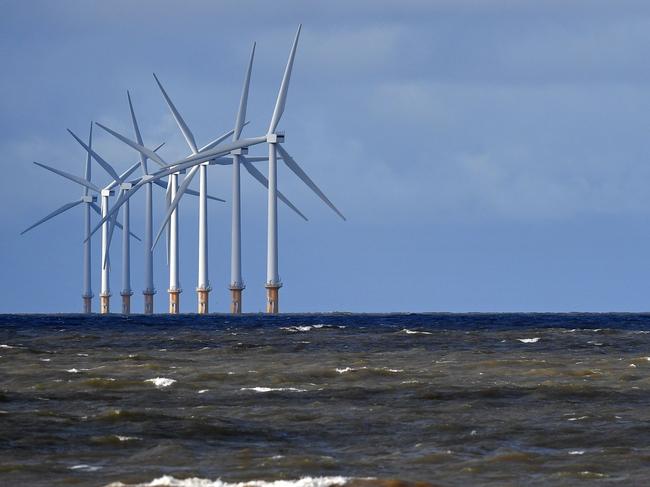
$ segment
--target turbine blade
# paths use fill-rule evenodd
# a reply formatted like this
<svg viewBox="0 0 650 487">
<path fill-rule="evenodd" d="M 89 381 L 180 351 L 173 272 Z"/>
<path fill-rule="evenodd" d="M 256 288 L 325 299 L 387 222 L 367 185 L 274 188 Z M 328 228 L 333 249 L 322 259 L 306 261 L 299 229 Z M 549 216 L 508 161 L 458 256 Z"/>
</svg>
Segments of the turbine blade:
<svg viewBox="0 0 650 487">
<path fill-rule="evenodd" d="M 183 181 L 179 186 L 176 192 L 176 195 L 167 208 L 167 211 L 160 228 L 154 240 L 152 247 L 154 249 L 163 231 L 168 224 L 172 213 L 177 207 L 183 195 L 187 189 L 193 178 L 198 171 L 198 166 L 194 166 L 187 174 Z"/>
<path fill-rule="evenodd" d="M 242 129 L 244 125 L 244 121 L 246 116 L 248 98 L 250 81 L 255 51 L 256 43 L 253 43 L 253 45 L 247 70 L 241 95 L 239 107 L 235 124 L 235 127 L 233 135 L 233 141 L 238 140 L 241 134 Z"/>
<path fill-rule="evenodd" d="M 211 149 L 219 144 L 231 136 L 234 132 L 234 130 L 231 130 L 223 134 L 211 142 L 200 149 L 199 148 L 198 153 L 201 153 Z M 244 125 L 244 126 L 248 124 L 248 120 Z"/>
<path fill-rule="evenodd" d="M 165 165 L 166 169 L 172 168 L 171 173 L 179 171 L 207 161 L 214 160 L 219 161 L 219 157 L 229 154 L 232 150 L 251 146 L 267 142 L 267 135 L 258 137 L 243 139 L 206 150 L 205 151 Z M 156 177 L 160 173 L 155 173 Z"/>
<path fill-rule="evenodd" d="M 67 130 L 77 141 L 82 147 L 84 147 L 100 165 L 114 180 L 118 180 L 119 176 L 113 167 L 93 150 L 88 146 L 73 132 L 69 128 Z"/>
<path fill-rule="evenodd" d="M 241 157 L 240 159 L 246 170 L 258 181 L 266 188 L 268 189 L 268 182 L 267 178 L 244 157 Z M 299 210 L 279 191 L 277 191 L 278 198 L 301 217 L 306 221 L 309 219 Z"/>
<path fill-rule="evenodd" d="M 139 128 L 129 91 L 127 89 L 127 95 L 132 122 L 137 143 L 142 146 L 144 145 Z M 147 161 L 147 157 L 143 153 L 139 153 L 140 159 L 140 163 L 143 173 L 144 174 L 148 174 Z"/>
<path fill-rule="evenodd" d="M 20 235 L 22 235 L 39 225 L 60 214 L 78 205 L 84 201 L 81 198 L 80 200 L 68 203 L 62 206 L 41 219 L 32 225 L 21 232 Z"/>
<path fill-rule="evenodd" d="M 99 193 L 101 189 L 85 179 L 55 168 L 46 165 L 38 162 L 34 161 L 34 165 L 35 164 L 43 168 L 63 177 L 79 184 L 83 186 Z"/>
<path fill-rule="evenodd" d="M 153 181 L 153 183 L 161 187 L 167 189 L 169 185 L 165 183 L 159 179 L 157 179 Z M 192 196 L 199 196 L 199 192 L 196 191 L 188 188 L 185 193 Z M 206 194 L 207 198 L 208 199 L 216 201 L 225 202 L 225 200 L 208 194 L 207 196 Z"/>
<path fill-rule="evenodd" d="M 120 175 L 120 181 L 114 181 L 109 184 L 106 188 L 107 189 L 111 189 L 127 179 L 141 164 L 140 162 L 136 162 L 124 172 Z"/>
<path fill-rule="evenodd" d="M 188 145 L 193 153 L 197 153 L 198 152 L 196 143 L 193 134 L 176 108 L 155 73 L 153 75 L 173 116 L 183 135 Z"/>
<path fill-rule="evenodd" d="M 281 144 L 276 144 L 277 149 L 282 156 L 284 162 L 310 189 L 338 215 L 345 221 L 346 220 L 345 216 L 341 213 L 302 169 L 283 147 Z"/>
<path fill-rule="evenodd" d="M 141 242 L 142 241 L 140 237 L 138 235 L 131 231 L 129 231 L 129 235 L 135 239 L 136 240 Z M 123 231 L 123 226 L 116 218 L 115 225 L 119 230 Z"/>
<path fill-rule="evenodd" d="M 98 122 L 94 123 L 99 126 L 113 136 L 124 143 L 130 146 L 137 151 L 160 164 L 162 166 L 166 166 L 167 164 L 164 160 L 153 151 L 136 142 L 135 142 L 103 125 Z"/>
<path fill-rule="evenodd" d="M 85 176 L 84 176 L 87 181 L 91 181 L 91 156 L 90 152 L 87 152 L 86 162 L 85 169 Z M 92 148 L 92 139 L 93 123 L 91 120 L 90 127 L 88 143 L 88 147 Z M 86 186 L 84 195 L 88 196 L 88 189 Z"/>
<path fill-rule="evenodd" d="M 188 189 L 184 192 L 189 195 L 198 197 L 200 194 L 199 192 L 191 189 Z M 206 195 L 207 199 L 215 201 L 223 202 L 227 202 L 224 199 L 209 195 Z"/>
<path fill-rule="evenodd" d="M 289 84 L 294 60 L 302 25 L 300 24 L 296 33 L 290 53 L 284 73 L 271 121 L 268 132 L 270 134 L 274 133 L 284 111 Z"/>
<path fill-rule="evenodd" d="M 90 203 L 91 208 L 99 215 L 101 216 L 101 209 L 96 203 L 92 202 L 93 203 Z"/>
</svg>

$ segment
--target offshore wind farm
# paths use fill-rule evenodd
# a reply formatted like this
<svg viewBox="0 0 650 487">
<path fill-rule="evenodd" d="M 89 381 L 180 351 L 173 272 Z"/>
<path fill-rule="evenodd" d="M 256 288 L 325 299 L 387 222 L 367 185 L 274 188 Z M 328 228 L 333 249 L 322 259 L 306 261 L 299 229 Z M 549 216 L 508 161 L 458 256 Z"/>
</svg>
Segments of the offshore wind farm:
<svg viewBox="0 0 650 487">
<path fill-rule="evenodd" d="M 650 97 L 650 5 L 640 1 L 380 0 L 299 1 L 115 0 L 107 2 L 30 0 L 3 3 L 0 25 L 0 270 L 0 485 L 118 487 L 359 487 L 644 486 L 650 484 L 650 320 L 647 277 L 650 273 L 650 139 L 647 132 Z"/>
<path fill-rule="evenodd" d="M 278 226 L 278 198 L 306 222 L 306 216 L 278 190 L 278 159 L 282 161 L 294 174 L 344 221 L 343 215 L 282 145 L 286 134 L 277 130 L 285 109 L 301 29 L 299 25 L 292 44 L 266 135 L 249 138 L 243 138 L 255 49 L 254 42 L 246 69 L 234 128 L 199 149 L 192 132 L 155 74 L 154 79 L 191 152 L 186 158 L 172 162 L 165 161 L 157 152 L 165 142 L 152 150 L 144 145 L 130 94 L 126 91 L 135 140 L 117 132 L 98 122 L 98 126 L 138 153 L 139 161 L 133 164 L 121 175 L 92 148 L 92 122 L 87 145 L 68 128 L 69 133 L 86 151 L 84 178 L 37 162 L 35 164 L 83 187 L 85 191 L 80 200 L 64 205 L 23 230 L 23 234 L 84 202 L 83 277 L 83 313 L 92 313 L 92 298 L 90 250 L 92 236 L 101 229 L 100 296 L 99 313 L 111 313 L 110 267 L 110 248 L 115 227 L 122 229 L 122 314 L 131 314 L 131 237 L 142 240 L 130 231 L 130 200 L 140 188 L 145 187 L 144 269 L 145 281 L 143 314 L 153 314 L 153 301 L 156 291 L 153 285 L 153 252 L 162 234 L 166 233 L 169 280 L 169 313 L 178 314 L 180 307 L 178 206 L 184 194 L 191 194 L 199 198 L 197 314 L 209 313 L 209 294 L 212 289 L 208 275 L 208 199 L 225 202 L 225 200 L 208 195 L 207 170 L 210 165 L 232 166 L 232 192 L 230 313 L 242 313 L 242 294 L 245 287 L 242 275 L 240 167 L 244 167 L 268 191 L 266 313 L 279 313 L 279 291 L 282 285 L 279 273 Z M 153 239 L 152 184 L 166 188 L 166 211 L 158 232 Z M 113 180 L 101 189 L 90 181 L 93 159 Z M 249 148 L 264 143 L 268 145 L 268 157 L 247 156 Z M 189 186 L 198 171 L 199 175 L 199 192 L 192 191 Z M 91 231 L 91 208 L 101 217 Z M 148 159 L 160 165 L 159 171 L 148 172 Z M 268 164 L 267 177 L 255 166 L 262 161 Z M 128 179 L 139 167 L 143 174 L 138 178 Z M 97 197 L 89 194 L 91 190 L 99 195 L 101 204 L 96 206 Z M 117 221 L 122 208 L 122 225 Z M 179 186 L 179 177 L 182 173 L 184 177 Z M 116 200 L 110 205 L 111 196 Z M 231 142 L 224 143 L 231 136 Z M 168 178 L 165 185 L 162 180 Z"/>
</svg>

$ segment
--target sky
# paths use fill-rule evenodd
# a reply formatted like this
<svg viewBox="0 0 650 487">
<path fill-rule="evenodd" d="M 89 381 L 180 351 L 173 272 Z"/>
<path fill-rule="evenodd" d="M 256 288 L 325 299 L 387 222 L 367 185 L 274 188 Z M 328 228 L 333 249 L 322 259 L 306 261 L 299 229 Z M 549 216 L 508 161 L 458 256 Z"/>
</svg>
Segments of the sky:
<svg viewBox="0 0 650 487">
<path fill-rule="evenodd" d="M 86 136 L 91 120 L 131 135 L 126 89 L 130 89 L 146 146 L 167 143 L 160 153 L 169 161 L 187 156 L 188 149 L 152 77 L 156 72 L 201 146 L 233 127 L 251 44 L 257 42 L 245 136 L 265 135 L 295 29 L 303 23 L 286 109 L 279 128 L 286 132 L 286 148 L 349 220 L 343 222 L 283 165 L 279 166 L 279 187 L 310 219 L 306 223 L 281 205 L 279 211 L 280 309 L 287 312 L 344 311 L 362 312 L 423 311 L 646 311 L 650 309 L 650 68 L 650 5 L 647 1 L 557 0 L 454 0 L 206 1 L 0 1 L 0 203 L 0 312 L 76 312 L 81 310 L 83 211 L 79 206 L 20 237 L 20 231 L 54 209 L 81 196 L 81 188 L 33 165 L 35 160 L 82 176 L 86 154 L 64 129 Z M 266 195 L 263 186 L 242 174 L 244 311 L 261 312 L 265 307 Z M 209 205 L 210 311 L 225 312 L 229 307 L 230 223 L 230 168 L 210 167 L 208 191 L 229 201 Z M 181 312 L 196 310 L 198 199 L 187 195 L 180 207 Z M 139 160 L 136 152 L 97 129 L 94 148 L 120 171 Z M 162 244 L 155 252 L 156 312 L 167 311 L 168 273 Z M 142 244 L 132 243 L 133 311 L 142 311 Z M 113 309 L 119 309 L 120 273 L 119 233 L 111 250 Z M 142 236 L 144 211 L 141 194 L 131 205 L 132 229 Z M 99 289 L 99 238 L 93 239 L 93 288 L 97 310 Z M 164 191 L 155 193 L 155 230 L 163 215 Z M 110 177 L 95 163 L 92 181 L 105 186 Z M 262 156 L 264 145 L 250 151 Z"/>
</svg>

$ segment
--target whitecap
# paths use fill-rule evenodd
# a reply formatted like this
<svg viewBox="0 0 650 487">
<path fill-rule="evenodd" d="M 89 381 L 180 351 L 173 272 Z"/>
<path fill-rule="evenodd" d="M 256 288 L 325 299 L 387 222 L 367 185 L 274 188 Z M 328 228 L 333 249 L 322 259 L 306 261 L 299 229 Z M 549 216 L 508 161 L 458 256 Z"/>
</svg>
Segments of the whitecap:
<svg viewBox="0 0 650 487">
<path fill-rule="evenodd" d="M 244 387 L 239 390 L 244 391 L 253 391 L 262 393 L 267 392 L 307 392 L 307 390 L 298 388 L 291 387 L 281 388 L 259 387 Z"/>
<path fill-rule="evenodd" d="M 213 480 L 201 478 L 196 478 L 178 479 L 171 476 L 165 475 L 147 483 L 133 484 L 125 484 L 121 482 L 115 482 L 107 485 L 106 487 L 327 487 L 343 485 L 350 481 L 352 478 L 339 476 L 325 477 L 305 477 L 294 480 L 281 480 L 269 481 L 257 480 L 233 483 L 221 481 L 220 479 Z"/>
<path fill-rule="evenodd" d="M 198 394 L 202 394 L 209 391 L 207 390 L 209 389 L 201 389 L 203 390 L 199 390 L 198 393 Z"/>
<path fill-rule="evenodd" d="M 540 339 L 540 337 L 535 337 L 533 338 L 522 338 L 516 339 L 519 341 L 523 343 L 535 343 L 539 341 Z"/>
<path fill-rule="evenodd" d="M 582 455 L 586 452 L 583 450 L 572 450 L 567 453 L 570 455 Z"/>
<path fill-rule="evenodd" d="M 431 335 L 432 333 L 430 332 L 414 330 L 412 330 L 404 328 L 400 331 L 408 334 L 414 334 Z"/>
<path fill-rule="evenodd" d="M 115 435 L 115 436 L 120 442 L 135 441 L 140 440 L 143 438 L 133 436 L 129 436 Z"/>
<path fill-rule="evenodd" d="M 145 382 L 149 382 L 153 383 L 155 387 L 159 388 L 163 388 L 168 387 L 175 383 L 177 381 L 173 379 L 160 377 L 145 380 Z"/>
<path fill-rule="evenodd" d="M 310 326 L 303 326 L 297 325 L 299 326 L 280 327 L 281 330 L 292 332 L 294 333 L 299 332 L 305 332 L 309 331 L 314 327 Z"/>
<path fill-rule="evenodd" d="M 77 470 L 87 472 L 94 472 L 101 469 L 102 467 L 100 466 L 96 466 L 84 464 L 79 464 L 81 465 L 75 465 L 68 468 L 71 470 Z"/>
<path fill-rule="evenodd" d="M 0 344 L 0 348 L 5 349 L 11 349 L 16 348 L 16 347 L 5 344 Z"/>
<path fill-rule="evenodd" d="M 355 368 L 350 367 L 340 368 L 336 368 L 336 372 L 340 374 L 361 370 L 365 370 L 368 368 L 364 366 L 363 367 Z"/>
<path fill-rule="evenodd" d="M 77 373 L 81 372 L 79 370 L 75 368 L 70 368 L 72 369 L 67 369 L 66 372 L 71 373 Z"/>
<path fill-rule="evenodd" d="M 321 329 L 326 328 L 324 329 L 335 328 L 342 329 L 347 328 L 343 325 L 334 325 L 318 324 L 313 325 L 294 325 L 286 327 L 280 327 L 280 329 L 286 331 L 294 333 L 301 332 L 307 332 L 313 329 Z"/>
<path fill-rule="evenodd" d="M 52 360 L 49 358 L 42 358 L 38 360 L 41 360 L 39 361 L 45 362 L 49 362 Z"/>
</svg>

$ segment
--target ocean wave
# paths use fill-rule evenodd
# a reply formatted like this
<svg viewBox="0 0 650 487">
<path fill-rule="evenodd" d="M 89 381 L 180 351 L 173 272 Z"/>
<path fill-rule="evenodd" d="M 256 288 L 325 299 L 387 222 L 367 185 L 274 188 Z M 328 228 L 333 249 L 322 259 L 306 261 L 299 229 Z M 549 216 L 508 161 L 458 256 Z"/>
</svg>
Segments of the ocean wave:
<svg viewBox="0 0 650 487">
<path fill-rule="evenodd" d="M 366 371 L 372 373 L 387 374 L 385 373 L 391 374 L 400 373 L 404 371 L 404 369 L 398 369 L 386 367 L 370 368 L 365 366 L 359 367 L 350 367 L 349 366 L 342 368 L 337 368 L 335 369 L 338 374 L 343 374 L 351 372 Z"/>
<path fill-rule="evenodd" d="M 303 389 L 291 387 L 278 388 L 266 387 L 243 387 L 239 390 L 244 391 L 252 391 L 261 393 L 270 392 L 307 392 L 307 389 Z"/>
<path fill-rule="evenodd" d="M 78 464 L 80 465 L 76 465 L 69 467 L 70 470 L 74 470 L 86 472 L 94 472 L 101 469 L 102 468 L 101 466 L 97 466 L 84 464 Z"/>
<path fill-rule="evenodd" d="M 143 382 L 148 382 L 153 383 L 155 387 L 160 389 L 168 387 L 172 385 L 177 382 L 176 380 L 168 378 L 160 377 L 155 377 L 157 378 L 148 379 Z"/>
<path fill-rule="evenodd" d="M 291 332 L 291 333 L 306 332 L 310 331 L 313 329 L 344 329 L 347 327 L 343 325 L 335 325 L 318 324 L 314 325 L 294 325 L 286 327 L 280 327 L 281 330 Z"/>
<path fill-rule="evenodd" d="M 147 483 L 131 484 L 125 484 L 121 482 L 115 482 L 107 485 L 106 487 L 324 487 L 343 486 L 352 479 L 339 476 L 331 477 L 305 477 L 294 480 L 281 480 L 271 481 L 255 480 L 244 482 L 233 483 L 221 481 L 220 479 L 214 480 L 199 478 L 178 479 L 171 476 L 166 475 Z"/>
<path fill-rule="evenodd" d="M 405 328 L 401 330 L 400 329 L 400 333 L 403 333 L 411 335 L 411 334 L 428 335 L 432 335 L 433 333 L 431 332 L 415 330 L 412 330 Z"/>
<path fill-rule="evenodd" d="M 0 349 L 13 349 L 18 347 L 8 345 L 6 344 L 0 344 Z"/>
<path fill-rule="evenodd" d="M 533 337 L 535 338 L 522 338 L 516 339 L 519 341 L 523 343 L 536 343 L 542 338 L 538 337 Z"/>
</svg>

